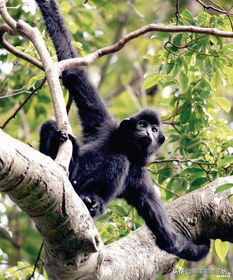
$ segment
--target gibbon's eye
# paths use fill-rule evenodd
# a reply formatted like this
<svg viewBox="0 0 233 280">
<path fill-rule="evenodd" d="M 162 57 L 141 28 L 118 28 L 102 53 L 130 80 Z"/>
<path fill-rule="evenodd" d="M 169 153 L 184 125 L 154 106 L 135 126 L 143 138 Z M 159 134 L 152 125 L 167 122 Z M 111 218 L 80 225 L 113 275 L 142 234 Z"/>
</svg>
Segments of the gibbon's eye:
<svg viewBox="0 0 233 280">
<path fill-rule="evenodd" d="M 149 125 L 148 124 L 147 122 L 142 120 L 143 121 L 139 121 L 138 124 L 138 126 L 141 128 L 145 128 Z"/>
<path fill-rule="evenodd" d="M 152 127 L 152 132 L 158 132 L 158 131 L 157 127 Z"/>
</svg>

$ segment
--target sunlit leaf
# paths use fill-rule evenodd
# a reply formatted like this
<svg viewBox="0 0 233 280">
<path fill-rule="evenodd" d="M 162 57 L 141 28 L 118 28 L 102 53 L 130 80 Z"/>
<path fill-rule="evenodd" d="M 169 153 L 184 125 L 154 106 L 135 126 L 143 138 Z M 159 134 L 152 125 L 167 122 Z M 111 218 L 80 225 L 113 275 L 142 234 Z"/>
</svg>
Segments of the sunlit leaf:
<svg viewBox="0 0 233 280">
<path fill-rule="evenodd" d="M 217 254 L 221 261 L 222 262 L 223 262 L 225 258 L 228 251 L 228 245 L 229 245 L 227 241 L 225 242 L 221 241 L 220 239 L 216 239 L 214 243 L 215 243 L 215 250 Z"/>
<path fill-rule="evenodd" d="M 216 189 L 215 193 L 218 193 L 229 189 L 233 187 L 233 183 L 231 184 L 230 182 L 229 184 L 225 184 L 218 187 Z"/>
<path fill-rule="evenodd" d="M 228 165 L 233 164 L 233 155 L 227 155 L 222 158 L 219 158 L 217 162 L 217 165 L 218 167 Z"/>
<path fill-rule="evenodd" d="M 231 103 L 224 97 L 218 97 L 220 96 L 214 98 L 216 98 L 216 101 L 221 108 L 228 113 L 230 112 L 231 108 Z"/>
<path fill-rule="evenodd" d="M 160 78 L 160 75 L 151 75 L 147 77 L 143 83 L 142 86 L 143 89 L 147 89 L 150 88 L 158 83 Z"/>
<path fill-rule="evenodd" d="M 61 10 L 64 10 L 62 11 L 68 13 L 71 9 L 72 6 L 66 1 L 62 1 L 60 2 L 60 6 Z"/>
<path fill-rule="evenodd" d="M 81 49 L 82 49 L 83 46 L 81 42 L 73 41 L 72 42 L 72 46 L 73 44 L 76 48 Z"/>
</svg>

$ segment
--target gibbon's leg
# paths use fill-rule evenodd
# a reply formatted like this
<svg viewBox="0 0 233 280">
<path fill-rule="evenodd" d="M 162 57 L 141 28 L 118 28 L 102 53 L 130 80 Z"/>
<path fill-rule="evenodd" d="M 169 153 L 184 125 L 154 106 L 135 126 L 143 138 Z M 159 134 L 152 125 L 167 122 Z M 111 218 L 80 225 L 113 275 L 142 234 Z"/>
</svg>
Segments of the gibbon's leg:
<svg viewBox="0 0 233 280">
<path fill-rule="evenodd" d="M 75 164 L 78 160 L 79 144 L 77 140 L 74 136 L 70 135 L 67 136 L 67 135 L 57 129 L 57 125 L 55 121 L 51 120 L 46 120 L 48 121 L 44 122 L 41 128 L 40 133 L 40 141 L 39 150 L 46 155 L 50 156 L 53 159 L 55 159 L 57 154 L 58 150 L 60 144 L 65 141 L 69 138 L 72 142 L 73 148 L 72 156 L 70 164 L 70 175 L 71 177 L 72 173 Z"/>
<path fill-rule="evenodd" d="M 56 122 L 52 120 L 46 120 L 48 121 L 44 122 L 41 128 L 40 133 L 40 143 L 39 148 L 40 152 L 44 153 L 44 154 L 49 156 L 53 159 L 55 159 L 58 151 L 59 146 L 61 142 L 58 131 Z"/>
</svg>

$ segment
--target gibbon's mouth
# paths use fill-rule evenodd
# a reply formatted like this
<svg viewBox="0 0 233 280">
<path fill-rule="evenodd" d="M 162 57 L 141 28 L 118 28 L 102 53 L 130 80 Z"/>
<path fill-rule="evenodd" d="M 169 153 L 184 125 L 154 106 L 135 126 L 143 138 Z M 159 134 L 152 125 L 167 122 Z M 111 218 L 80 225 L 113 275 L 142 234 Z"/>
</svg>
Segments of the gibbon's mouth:
<svg viewBox="0 0 233 280">
<path fill-rule="evenodd" d="M 142 137 L 144 138 L 142 139 L 144 143 L 149 144 L 153 143 L 152 142 L 152 141 L 151 137 L 147 136 L 144 136 L 146 137 Z"/>
</svg>

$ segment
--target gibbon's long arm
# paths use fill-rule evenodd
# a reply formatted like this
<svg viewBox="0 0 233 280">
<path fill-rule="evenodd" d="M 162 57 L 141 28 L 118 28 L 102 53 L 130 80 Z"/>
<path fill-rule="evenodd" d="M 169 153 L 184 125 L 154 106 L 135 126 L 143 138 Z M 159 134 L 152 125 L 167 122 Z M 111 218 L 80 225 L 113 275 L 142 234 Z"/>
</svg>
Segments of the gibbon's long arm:
<svg viewBox="0 0 233 280">
<path fill-rule="evenodd" d="M 159 198 L 151 181 L 149 176 L 145 172 L 144 176 L 144 180 L 139 180 L 137 185 L 129 185 L 126 189 L 125 198 L 129 204 L 133 205 L 137 210 L 139 214 L 145 221 L 147 225 L 156 237 L 156 243 L 160 249 L 164 250 L 177 256 L 191 261 L 197 261 L 206 256 L 209 250 L 210 245 L 210 241 L 206 240 L 201 242 L 203 244 L 196 244 L 194 243 L 183 235 L 181 233 L 175 232 L 170 223 L 163 201 Z M 134 183 L 138 181 L 135 179 Z"/>
<path fill-rule="evenodd" d="M 84 67 L 76 67 L 63 72 L 62 78 L 65 86 L 73 97 L 78 108 L 83 128 L 84 143 L 89 140 L 89 138 L 93 139 L 98 131 L 100 126 L 104 123 L 107 122 L 114 126 L 115 122 L 107 110 L 96 89 L 88 78 L 86 71 Z M 53 0 L 36 0 L 37 3 L 42 13 L 46 26 L 48 32 L 52 40 L 56 50 L 57 56 L 59 61 L 76 57 L 78 56 L 71 43 L 71 36 L 64 23 L 64 19 L 60 13 L 57 3 Z"/>
</svg>

